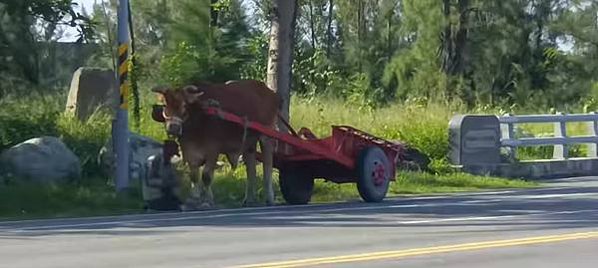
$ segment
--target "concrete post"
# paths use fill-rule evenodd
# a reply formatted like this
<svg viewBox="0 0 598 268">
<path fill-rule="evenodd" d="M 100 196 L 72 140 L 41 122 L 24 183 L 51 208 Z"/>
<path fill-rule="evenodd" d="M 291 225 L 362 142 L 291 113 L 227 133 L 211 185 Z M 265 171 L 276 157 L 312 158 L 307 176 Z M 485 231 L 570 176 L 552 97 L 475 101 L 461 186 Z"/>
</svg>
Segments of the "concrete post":
<svg viewBox="0 0 598 268">
<path fill-rule="evenodd" d="M 598 157 L 598 144 L 596 143 L 589 143 L 587 149 L 587 157 L 591 157 L 595 158 Z M 588 124 L 588 131 L 590 136 L 598 136 L 598 121 L 589 121 Z M 591 112 L 592 115 L 596 115 L 596 112 Z"/>
<path fill-rule="evenodd" d="M 515 124 L 511 123 L 506 123 L 508 124 L 501 124 L 501 133 L 502 139 L 508 140 L 516 138 L 515 137 L 516 130 L 515 128 Z M 517 158 L 517 152 L 516 148 L 512 147 L 506 147 L 506 151 L 507 151 L 510 162 L 515 162 Z M 513 115 L 509 113 L 507 113 L 502 116 L 506 117 L 510 117 Z"/>
<path fill-rule="evenodd" d="M 561 144 L 559 145 L 554 145 L 553 154 L 553 158 L 556 159 L 568 159 L 569 151 L 569 146 L 566 144 Z M 566 122 L 563 121 L 554 123 L 554 134 L 555 138 L 566 138 L 567 136 L 566 126 Z M 562 116 L 564 116 L 564 113 L 558 111 L 557 115 Z"/>
<path fill-rule="evenodd" d="M 129 47 L 130 41 L 130 35 L 128 22 L 129 16 L 129 4 L 128 0 L 119 0 L 118 14 L 118 67 L 117 74 L 120 90 L 120 100 L 119 107 L 116 114 L 116 119 L 113 125 L 114 128 L 113 135 L 114 148 L 116 153 L 116 162 L 115 177 L 116 189 L 119 193 L 125 190 L 129 187 L 129 148 L 128 139 L 129 135 L 128 122 L 128 103 L 129 87 L 127 75 L 128 73 L 130 49 Z"/>
<path fill-rule="evenodd" d="M 455 115 L 449 123 L 449 131 L 450 153 L 449 157 L 451 164 L 467 166 L 474 165 L 495 165 L 500 164 L 500 149 L 501 145 L 500 136 L 500 124 L 497 116 L 491 115 Z"/>
</svg>

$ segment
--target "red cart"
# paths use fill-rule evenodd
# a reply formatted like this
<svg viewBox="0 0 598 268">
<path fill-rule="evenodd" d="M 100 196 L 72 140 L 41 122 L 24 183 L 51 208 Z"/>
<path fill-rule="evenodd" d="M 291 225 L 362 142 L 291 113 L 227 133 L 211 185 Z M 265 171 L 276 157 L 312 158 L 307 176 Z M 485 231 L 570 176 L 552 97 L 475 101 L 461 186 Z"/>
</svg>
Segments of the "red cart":
<svg viewBox="0 0 598 268">
<path fill-rule="evenodd" d="M 390 181 L 394 181 L 398 162 L 403 160 L 404 148 L 401 144 L 393 143 L 349 126 L 332 126 L 332 136 L 324 138 L 317 138 L 308 128 L 301 128 L 297 133 L 289 124 L 287 133 L 274 130 L 258 123 L 245 120 L 237 115 L 224 111 L 216 107 L 205 108 L 206 113 L 251 129 L 276 140 L 277 144 L 273 160 L 274 167 L 279 170 L 279 182 L 281 191 L 286 202 L 290 204 L 305 204 L 309 202 L 313 191 L 314 179 L 319 178 L 338 183 L 356 183 L 360 195 L 365 202 L 381 202 L 386 196 Z M 152 113 L 153 119 L 159 122 L 164 122 L 162 115 L 162 106 L 156 104 Z"/>
</svg>

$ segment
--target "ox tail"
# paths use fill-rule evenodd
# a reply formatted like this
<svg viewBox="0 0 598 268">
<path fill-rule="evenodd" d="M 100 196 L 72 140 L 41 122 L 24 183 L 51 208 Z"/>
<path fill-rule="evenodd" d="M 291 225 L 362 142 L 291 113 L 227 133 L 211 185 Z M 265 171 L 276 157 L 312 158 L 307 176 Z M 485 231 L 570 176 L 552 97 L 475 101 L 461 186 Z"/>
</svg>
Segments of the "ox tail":
<svg viewBox="0 0 598 268">
<path fill-rule="evenodd" d="M 278 118 L 283 124 L 289 132 L 295 136 L 298 136 L 297 132 L 294 130 L 290 124 L 285 118 L 281 112 L 278 112 L 277 116 Z"/>
<path fill-rule="evenodd" d="M 299 136 L 298 135 L 294 129 L 292 127 L 289 122 L 285 118 L 281 111 L 283 110 L 284 105 L 284 101 L 285 101 L 283 97 L 279 92 L 275 92 L 278 98 L 279 102 L 277 116 L 279 121 L 282 122 L 282 123 L 289 132 L 295 136 Z"/>
</svg>

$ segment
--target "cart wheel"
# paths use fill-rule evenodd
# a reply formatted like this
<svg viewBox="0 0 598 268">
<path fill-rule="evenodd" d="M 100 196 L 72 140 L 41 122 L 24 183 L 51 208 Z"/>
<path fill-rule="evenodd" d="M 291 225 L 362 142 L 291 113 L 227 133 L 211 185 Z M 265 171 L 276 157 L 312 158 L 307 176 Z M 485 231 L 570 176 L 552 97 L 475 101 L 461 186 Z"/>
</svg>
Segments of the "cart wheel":
<svg viewBox="0 0 598 268">
<path fill-rule="evenodd" d="M 360 195 L 365 202 L 381 202 L 385 197 L 389 187 L 391 171 L 392 167 L 388 158 L 381 148 L 375 147 L 370 147 L 365 149 L 359 154 L 357 165 L 357 177 L 358 175 L 357 187 Z"/>
<path fill-rule="evenodd" d="M 295 168 L 287 168 L 280 170 L 279 180 L 281 192 L 285 200 L 288 204 L 295 205 L 301 205 L 309 203 L 312 195 L 314 183 L 314 179 L 309 175 Z"/>
</svg>

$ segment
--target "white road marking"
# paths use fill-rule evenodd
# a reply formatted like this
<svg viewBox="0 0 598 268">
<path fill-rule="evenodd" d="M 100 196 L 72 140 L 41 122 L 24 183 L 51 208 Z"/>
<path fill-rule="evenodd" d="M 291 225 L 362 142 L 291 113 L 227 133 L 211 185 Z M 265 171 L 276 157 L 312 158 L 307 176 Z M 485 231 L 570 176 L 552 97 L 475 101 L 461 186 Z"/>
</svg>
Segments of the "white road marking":
<svg viewBox="0 0 598 268">
<path fill-rule="evenodd" d="M 119 220 L 99 222 L 92 222 L 68 224 L 63 224 L 40 226 L 35 226 L 18 228 L 16 231 L 32 231 L 69 228 L 86 227 L 93 227 L 144 223 L 157 222 L 168 222 L 190 220 L 213 219 L 231 217 L 254 216 L 262 216 L 286 214 L 311 213 L 324 213 L 337 212 L 356 211 L 377 210 L 403 208 L 416 207 L 431 207 L 436 206 L 459 205 L 459 203 L 434 203 L 436 204 L 406 205 L 380 206 L 354 207 L 324 209 L 308 211 L 267 211 L 243 213 L 230 213 L 211 215 L 201 215 L 203 214 L 189 216 L 162 218 L 139 219 L 129 220 Z"/>
<path fill-rule="evenodd" d="M 597 196 L 598 198 L 598 193 L 569 193 L 565 194 L 555 194 L 535 195 L 531 195 L 513 196 L 513 198 L 528 199 L 541 199 L 556 198 L 567 197 L 586 196 Z"/>
<path fill-rule="evenodd" d="M 11 232 L 38 231 L 56 229 L 88 227 L 95 227 L 115 225 L 147 223 L 156 222 L 168 222 L 200 219 L 208 219 L 243 216 L 264 216 L 280 214 L 307 213 L 317 213 L 374 210 L 400 208 L 430 207 L 447 206 L 463 206 L 467 205 L 503 201 L 503 199 L 490 199 L 486 200 L 467 200 L 463 201 L 422 204 L 392 205 L 387 205 L 383 203 L 379 206 L 373 205 L 367 206 L 336 208 L 325 209 L 328 206 L 342 204 L 352 204 L 350 203 L 335 203 L 312 205 L 306 205 L 292 206 L 293 210 L 281 210 L 280 206 L 257 208 L 245 208 L 218 210 L 186 212 L 183 213 L 177 212 L 101 217 L 61 219 L 47 220 L 32 220 L 5 222 L 0 222 L 0 227 Z M 598 195 L 597 193 L 573 193 L 571 194 L 555 194 L 520 196 L 508 196 L 500 197 L 508 200 L 519 199 L 535 199 L 574 196 Z M 456 195 L 430 197 L 420 197 L 410 198 L 406 200 L 447 199 L 457 197 L 487 195 L 491 195 L 494 193 L 513 193 L 518 191 L 502 191 L 498 192 L 473 193 Z M 91 222 L 22 227 L 14 226 L 20 223 L 40 224 L 49 223 L 56 221 L 68 221 L 70 220 L 83 220 L 87 221 L 100 220 L 108 220 L 100 222 Z M 433 222 L 448 221 L 456 221 L 466 219 L 485 219 L 489 217 L 473 217 L 471 218 L 465 218 L 445 219 L 424 221 L 398 222 L 401 224 L 409 224 Z M 297 208 L 311 208 L 316 209 L 311 211 L 305 210 L 294 210 Z M 144 219 L 121 219 L 130 217 L 141 217 Z M 222 214 L 210 215 L 205 214 L 223 212 L 226 212 Z M 364 203 L 352 203 L 362 205 Z M 184 216 L 179 216 L 182 214 L 187 214 Z"/>
<path fill-rule="evenodd" d="M 70 217 L 51 219 L 37 219 L 27 220 L 5 221 L 0 221 L 0 225 L 4 225 L 25 224 L 29 223 L 34 224 L 41 224 L 55 221 L 84 220 L 107 220 L 116 218 L 137 217 L 176 216 L 182 214 L 182 213 L 194 215 L 199 215 L 217 212 L 231 212 L 266 211 L 280 209 L 282 206 L 274 206 L 270 207 L 248 208 L 237 208 L 213 210 L 201 211 L 179 212 L 159 212 L 143 214 L 111 215 L 107 216 L 83 217 Z M 411 197 L 407 196 L 391 197 L 386 198 L 386 201 L 400 201 L 446 199 L 461 197 L 487 195 L 492 195 L 507 194 L 521 192 L 531 192 L 541 190 L 551 190 L 566 189 L 559 187 L 552 188 L 527 189 L 517 190 L 493 191 L 468 193 L 455 193 L 446 195 L 418 196 Z M 345 201 L 341 201 L 337 202 L 323 203 L 317 204 L 297 205 L 293 205 L 292 208 L 318 208 L 328 206 L 352 204 Z M 364 204 L 362 203 L 353 203 L 356 204 Z"/>
<path fill-rule="evenodd" d="M 401 221 L 396 223 L 405 225 L 412 224 L 437 223 L 442 222 L 468 221 L 491 220 L 498 219 L 519 217 L 528 216 L 541 216 L 550 215 L 569 214 L 573 214 L 591 212 L 598 212 L 598 208 L 597 210 L 587 210 L 565 211 L 552 212 L 540 213 L 530 213 L 505 215 L 489 216 L 469 217 L 449 218 L 437 219 L 425 220 L 405 221 Z"/>
</svg>

